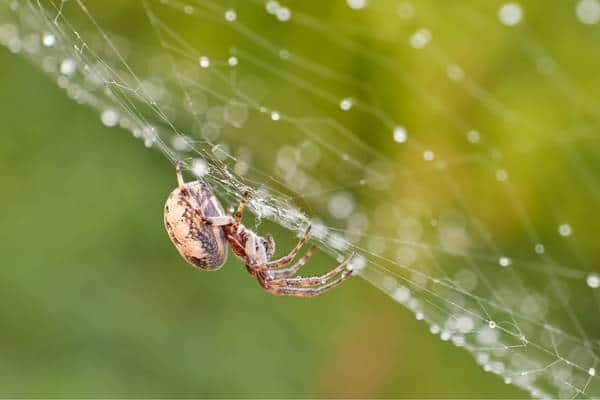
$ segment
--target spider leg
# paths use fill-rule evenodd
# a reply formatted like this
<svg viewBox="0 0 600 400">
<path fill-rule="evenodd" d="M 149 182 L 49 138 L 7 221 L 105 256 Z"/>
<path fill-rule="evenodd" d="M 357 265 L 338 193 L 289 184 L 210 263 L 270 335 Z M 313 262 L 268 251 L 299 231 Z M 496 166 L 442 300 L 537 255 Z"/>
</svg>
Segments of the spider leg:
<svg viewBox="0 0 600 400">
<path fill-rule="evenodd" d="M 316 287 L 292 287 L 286 286 L 280 287 L 274 286 L 276 287 L 269 286 L 269 282 L 265 282 L 263 286 L 269 293 L 276 295 L 284 295 L 298 297 L 313 297 L 324 293 L 339 285 L 352 276 L 351 270 L 343 274 L 338 278 L 322 286 Z"/>
<path fill-rule="evenodd" d="M 317 246 L 312 245 L 303 257 L 297 262 L 292 266 L 284 269 L 276 270 L 270 270 L 269 275 L 274 279 L 289 278 L 296 274 L 301 267 L 305 265 L 312 255 L 316 247 Z"/>
<path fill-rule="evenodd" d="M 246 251 L 244 247 L 236 238 L 231 235 L 227 235 L 227 239 L 232 249 L 236 256 L 238 256 L 248 267 L 249 261 L 246 255 Z"/>
<path fill-rule="evenodd" d="M 283 279 L 272 279 L 275 278 L 271 275 L 272 280 L 269 281 L 269 284 L 274 286 L 289 287 L 301 287 L 322 285 L 326 284 L 328 280 L 342 272 L 345 271 L 348 264 L 354 256 L 354 253 L 353 253 L 335 268 L 323 275 L 315 277 L 299 277 Z"/>
<path fill-rule="evenodd" d="M 175 168 L 176 166 L 176 174 L 178 185 L 178 186 L 180 189 L 184 186 L 185 182 L 184 182 L 181 170 L 181 163 L 178 159 L 176 162 Z"/>
<path fill-rule="evenodd" d="M 231 225 L 235 222 L 233 218 L 230 216 L 207 217 L 200 216 L 201 219 L 204 224 L 214 226 L 226 226 Z"/>
<path fill-rule="evenodd" d="M 293 260 L 308 238 L 311 230 L 311 226 L 309 225 L 299 240 L 295 247 L 291 250 L 289 254 L 276 260 L 266 263 L 265 266 L 267 269 L 271 269 L 278 268 L 284 265 L 288 264 Z"/>
<path fill-rule="evenodd" d="M 234 221 L 232 225 L 232 231 L 236 233 L 241 222 L 242 217 L 244 208 L 248 200 L 249 196 L 249 192 L 245 191 L 247 192 L 244 192 L 240 200 L 240 202 L 236 211 L 234 215 L 235 216 Z"/>
</svg>

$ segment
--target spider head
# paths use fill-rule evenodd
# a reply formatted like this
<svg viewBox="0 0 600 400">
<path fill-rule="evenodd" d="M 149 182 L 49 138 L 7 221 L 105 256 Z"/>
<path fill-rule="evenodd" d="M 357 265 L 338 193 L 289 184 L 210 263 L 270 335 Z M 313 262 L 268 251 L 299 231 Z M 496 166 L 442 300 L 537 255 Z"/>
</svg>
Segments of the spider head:
<svg viewBox="0 0 600 400">
<path fill-rule="evenodd" d="M 271 259 L 273 256 L 275 252 L 276 246 L 275 242 L 271 234 L 267 234 L 265 238 L 260 237 L 260 242 L 264 249 L 267 256 L 267 259 Z"/>
</svg>

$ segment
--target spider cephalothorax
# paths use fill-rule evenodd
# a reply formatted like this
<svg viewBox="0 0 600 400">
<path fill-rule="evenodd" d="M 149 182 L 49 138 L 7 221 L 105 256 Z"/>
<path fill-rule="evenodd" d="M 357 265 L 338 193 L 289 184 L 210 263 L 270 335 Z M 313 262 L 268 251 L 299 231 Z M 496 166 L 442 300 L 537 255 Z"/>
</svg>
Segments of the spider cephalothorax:
<svg viewBox="0 0 600 400">
<path fill-rule="evenodd" d="M 206 270 L 217 270 L 223 265 L 227 257 L 227 243 L 238 258 L 244 262 L 249 273 L 257 278 L 261 286 L 271 293 L 275 294 L 305 297 L 318 295 L 338 285 L 351 276 L 351 271 L 347 268 L 352 256 L 345 260 L 333 270 L 321 276 L 304 278 L 294 276 L 313 254 L 314 246 L 297 262 L 291 266 L 283 268 L 292 262 L 310 234 L 310 225 L 306 230 L 296 245 L 289 254 L 276 260 L 270 260 L 274 255 L 276 246 L 273 237 L 269 234 L 263 238 L 241 224 L 242 213 L 249 195 L 245 192 L 234 215 L 227 214 L 207 185 L 201 181 L 184 182 L 178 163 L 177 174 L 178 187 L 171 193 L 166 202 L 164 213 L 165 226 L 169 236 L 183 258 L 196 267 Z"/>
</svg>

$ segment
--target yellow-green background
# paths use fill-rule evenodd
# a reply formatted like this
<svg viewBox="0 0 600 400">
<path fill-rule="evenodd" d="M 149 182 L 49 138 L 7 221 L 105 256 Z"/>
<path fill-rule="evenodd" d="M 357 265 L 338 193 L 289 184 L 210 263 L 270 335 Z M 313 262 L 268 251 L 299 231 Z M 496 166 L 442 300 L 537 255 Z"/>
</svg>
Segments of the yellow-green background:
<svg viewBox="0 0 600 400">
<path fill-rule="evenodd" d="M 173 167 L 159 151 L 147 150 L 127 132 L 102 126 L 96 111 L 75 104 L 31 63 L 0 48 L 0 395 L 6 397 L 65 396 L 174 397 L 521 397 L 526 395 L 496 376 L 483 372 L 472 356 L 428 333 L 426 323 L 415 321 L 414 315 L 360 279 L 353 279 L 341 289 L 313 300 L 268 296 L 232 257 L 219 273 L 203 273 L 185 265 L 171 245 L 162 226 L 162 203 L 174 185 Z M 462 24 L 472 20 L 473 32 L 486 32 L 485 25 L 494 23 L 498 2 L 442 2 L 423 5 L 421 19 L 447 33 L 436 44 L 467 63 L 478 80 L 504 102 L 520 110 L 531 125 L 557 122 L 562 104 L 561 96 L 548 96 L 543 80 L 512 46 L 520 41 L 495 25 L 488 30 L 493 46 L 461 47 Z M 583 27 L 574 19 L 572 1 L 524 1 L 530 26 L 585 91 L 597 81 L 598 28 Z M 507 147 L 520 136 L 464 92 L 458 99 L 449 88 L 437 86 L 427 57 L 414 57 L 406 50 L 398 55 L 410 77 L 451 107 L 450 112 L 489 128 L 492 140 Z M 340 68 L 354 71 L 376 87 L 398 84 L 397 104 L 405 121 L 433 136 L 445 128 L 426 103 L 415 103 L 400 84 L 381 81 L 378 73 L 363 65 L 355 66 L 345 59 Z M 376 14 L 368 18 L 347 17 L 380 36 L 390 34 L 393 17 Z M 292 235 L 276 227 L 270 227 L 282 249 L 292 245 Z M 127 18 L 127 8 L 113 9 L 115 26 Z M 327 9 L 331 16 L 346 7 L 341 1 Z M 120 29 L 143 37 L 134 25 Z M 315 259 L 320 264 L 332 261 L 322 256 Z M 574 108 L 569 118 L 587 108 Z M 311 49 L 309 41 L 295 45 Z M 542 157 L 535 166 L 547 165 Z M 268 147 L 259 157 L 269 157 Z M 555 224 L 542 228 L 554 232 Z M 364 121 L 351 121 L 359 127 Z"/>
</svg>

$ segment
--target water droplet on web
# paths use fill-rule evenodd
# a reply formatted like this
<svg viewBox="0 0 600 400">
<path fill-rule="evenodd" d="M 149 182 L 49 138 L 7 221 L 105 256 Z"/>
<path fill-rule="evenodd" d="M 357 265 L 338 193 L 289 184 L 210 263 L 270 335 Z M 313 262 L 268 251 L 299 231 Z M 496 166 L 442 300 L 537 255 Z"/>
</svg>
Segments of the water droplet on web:
<svg viewBox="0 0 600 400">
<path fill-rule="evenodd" d="M 423 153 L 423 159 L 426 161 L 431 161 L 435 159 L 435 155 L 433 151 L 429 150 L 425 150 Z"/>
<path fill-rule="evenodd" d="M 344 251 L 348 248 L 349 244 L 347 240 L 341 235 L 336 233 L 332 233 L 329 237 L 328 241 L 329 245 L 335 249 L 340 251 Z"/>
<path fill-rule="evenodd" d="M 231 22 L 235 21 L 237 18 L 237 14 L 235 10 L 229 9 L 230 10 L 226 10 L 224 16 L 226 21 Z"/>
<path fill-rule="evenodd" d="M 600 1 L 596 0 L 581 0 L 577 3 L 576 10 L 576 15 L 580 22 L 588 25 L 595 24 L 600 22 Z"/>
<path fill-rule="evenodd" d="M 180 151 L 184 151 L 189 150 L 190 146 L 188 140 L 185 136 L 181 135 L 177 135 L 173 137 L 172 141 L 172 145 L 175 150 Z"/>
<path fill-rule="evenodd" d="M 445 330 L 441 332 L 440 337 L 442 341 L 446 341 L 450 340 L 451 336 L 451 333 L 449 331 Z"/>
<path fill-rule="evenodd" d="M 421 28 L 414 33 L 410 38 L 410 44 L 413 48 L 420 49 L 424 48 L 430 41 L 432 37 L 431 32 L 425 28 Z"/>
<path fill-rule="evenodd" d="M 405 143 L 407 140 L 407 133 L 406 129 L 402 126 L 396 126 L 394 129 L 393 134 L 393 138 L 395 142 L 400 143 Z"/>
<path fill-rule="evenodd" d="M 393 299 L 400 303 L 405 303 L 409 301 L 411 297 L 411 294 L 409 289 L 404 286 L 398 286 L 400 287 L 396 288 L 392 294 Z"/>
<path fill-rule="evenodd" d="M 498 261 L 500 266 L 505 267 L 506 267 L 510 266 L 512 262 L 510 258 L 503 256 L 504 257 L 500 257 Z"/>
<path fill-rule="evenodd" d="M 456 319 L 456 328 L 459 332 L 464 333 L 468 333 L 474 330 L 475 326 L 473 319 L 469 316 L 467 315 L 462 315 Z"/>
<path fill-rule="evenodd" d="M 281 117 L 280 113 L 276 111 L 272 111 L 271 114 L 271 119 L 274 121 L 279 121 Z"/>
<path fill-rule="evenodd" d="M 230 56 L 228 59 L 228 65 L 233 67 L 234 66 L 238 65 L 238 58 L 235 56 Z"/>
<path fill-rule="evenodd" d="M 109 127 L 113 127 L 117 125 L 119 120 L 119 116 L 117 112 L 115 110 L 111 109 L 105 109 L 101 114 L 101 121 L 105 126 Z"/>
<path fill-rule="evenodd" d="M 495 176 L 496 176 L 496 180 L 502 182 L 506 181 L 508 179 L 508 175 L 506 171 L 503 169 L 499 169 L 498 171 L 497 169 Z"/>
<path fill-rule="evenodd" d="M 347 5 L 352 9 L 356 9 L 356 10 L 365 8 L 367 5 L 367 0 L 346 0 Z"/>
<path fill-rule="evenodd" d="M 545 252 L 545 248 L 543 244 L 537 243 L 539 244 L 536 244 L 534 249 L 537 254 L 543 254 Z"/>
<path fill-rule="evenodd" d="M 331 215 L 335 218 L 340 219 L 344 219 L 349 217 L 353 211 L 355 205 L 354 201 L 352 197 L 349 193 L 344 192 L 340 192 L 333 195 L 330 199 L 328 205 L 328 209 Z"/>
<path fill-rule="evenodd" d="M 284 48 L 279 51 L 279 56 L 280 58 L 285 60 L 289 59 L 290 55 L 290 52 L 288 50 Z"/>
<path fill-rule="evenodd" d="M 523 14 L 522 8 L 517 2 L 506 3 L 506 4 L 502 5 L 498 13 L 499 18 L 501 23 L 508 26 L 513 26 L 517 24 L 521 21 Z"/>
<path fill-rule="evenodd" d="M 477 333 L 476 339 L 479 343 L 483 345 L 495 345 L 498 341 L 498 330 L 494 328 L 487 326 L 482 327 Z"/>
<path fill-rule="evenodd" d="M 209 171 L 209 167 L 205 160 L 200 158 L 197 158 L 192 161 L 191 169 L 194 174 L 195 175 L 200 178 L 205 176 Z"/>
<path fill-rule="evenodd" d="M 345 98 L 341 100 L 339 105 L 341 110 L 346 111 L 350 110 L 352 107 L 353 103 L 351 98 Z"/>
<path fill-rule="evenodd" d="M 267 2 L 265 6 L 266 7 L 266 11 L 270 14 L 275 14 L 280 7 L 279 3 L 276 1 L 271 0 Z"/>
<path fill-rule="evenodd" d="M 561 224 L 559 227 L 559 234 L 564 237 L 570 236 L 572 233 L 572 229 L 570 225 L 568 224 Z"/>
<path fill-rule="evenodd" d="M 224 116 L 224 120 L 232 126 L 237 128 L 241 128 L 244 124 L 248 118 L 249 114 L 248 108 L 246 104 L 240 101 L 232 100 L 226 105 L 223 110 Z"/>
<path fill-rule="evenodd" d="M 56 38 L 54 34 L 46 32 L 46 33 L 43 34 L 42 39 L 42 44 L 46 47 L 50 47 L 54 46 L 56 42 Z"/>
<path fill-rule="evenodd" d="M 596 371 L 595 368 L 592 367 L 588 369 L 588 373 L 590 376 L 594 376 L 596 375 Z"/>
<path fill-rule="evenodd" d="M 206 56 L 201 56 L 199 59 L 199 63 L 200 67 L 204 68 L 208 68 L 210 65 L 210 59 Z"/>
<path fill-rule="evenodd" d="M 285 7 L 282 7 L 278 8 L 275 14 L 277 19 L 280 21 L 284 22 L 290 20 L 292 15 L 290 9 Z"/>
<path fill-rule="evenodd" d="M 586 278 L 586 282 L 589 287 L 595 289 L 600 287 L 600 275 L 596 273 L 590 273 Z"/>
<path fill-rule="evenodd" d="M 363 270 L 366 266 L 367 262 L 365 257 L 361 255 L 355 255 L 351 260 L 348 265 L 347 269 L 351 271 L 359 271 Z"/>
<path fill-rule="evenodd" d="M 480 141 L 480 133 L 476 130 L 469 130 L 471 131 L 467 132 L 467 138 L 469 142 L 474 143 L 479 143 Z"/>
<path fill-rule="evenodd" d="M 66 76 L 69 76 L 74 74 L 76 70 L 77 64 L 75 60 L 71 58 L 65 58 L 60 65 L 60 73 Z"/>
</svg>

